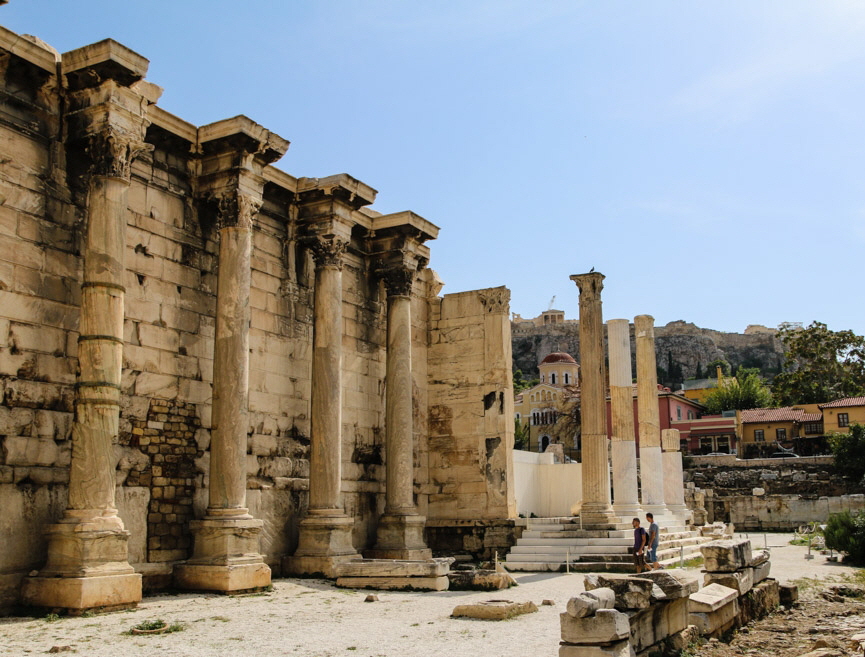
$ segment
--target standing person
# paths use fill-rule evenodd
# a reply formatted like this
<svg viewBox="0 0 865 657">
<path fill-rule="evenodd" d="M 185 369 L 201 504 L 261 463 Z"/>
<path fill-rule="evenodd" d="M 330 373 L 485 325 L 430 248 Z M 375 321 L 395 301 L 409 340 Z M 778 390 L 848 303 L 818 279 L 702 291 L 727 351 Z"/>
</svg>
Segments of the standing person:
<svg viewBox="0 0 865 657">
<path fill-rule="evenodd" d="M 641 527 L 639 518 L 633 518 L 632 523 L 634 530 L 634 539 L 633 558 L 637 573 L 641 573 L 646 567 L 644 552 L 647 542 L 647 534 L 645 529 Z"/>
<path fill-rule="evenodd" d="M 647 544 L 648 542 L 648 546 L 646 562 L 649 570 L 656 570 L 662 568 L 657 558 L 657 551 L 659 544 L 659 528 L 658 524 L 654 522 L 654 515 L 649 511 L 646 515 L 647 522 L 649 523 Z"/>
</svg>

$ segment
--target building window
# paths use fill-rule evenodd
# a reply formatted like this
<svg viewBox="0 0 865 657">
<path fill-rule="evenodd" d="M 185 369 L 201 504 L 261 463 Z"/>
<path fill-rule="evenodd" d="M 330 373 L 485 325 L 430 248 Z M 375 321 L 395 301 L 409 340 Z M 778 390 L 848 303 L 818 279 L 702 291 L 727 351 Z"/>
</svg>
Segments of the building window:
<svg viewBox="0 0 865 657">
<path fill-rule="evenodd" d="M 690 420 L 694 419 L 694 413 L 692 410 L 688 410 L 687 415 L 688 420 Z"/>
<path fill-rule="evenodd" d="M 786 428 L 780 428 L 776 429 L 776 440 L 780 442 L 781 441 L 786 440 L 787 437 Z"/>
<path fill-rule="evenodd" d="M 823 427 L 822 423 L 818 422 L 814 422 L 812 423 L 805 423 L 804 428 L 805 434 L 821 434 L 823 431 Z"/>
<path fill-rule="evenodd" d="M 551 385 L 556 385 L 556 374 L 554 371 L 550 376 L 550 381 Z"/>
<path fill-rule="evenodd" d="M 679 406 L 676 407 L 677 413 L 677 420 L 682 420 L 682 408 Z"/>
<path fill-rule="evenodd" d="M 541 374 L 540 377 L 540 382 L 543 383 L 545 382 L 545 374 Z"/>
<path fill-rule="evenodd" d="M 754 438 L 755 442 L 764 442 L 765 440 L 764 434 L 764 430 L 755 430 L 754 433 Z"/>
<path fill-rule="evenodd" d="M 532 414 L 532 425 L 539 425 L 540 423 L 540 413 L 536 411 L 535 410 Z"/>
<path fill-rule="evenodd" d="M 543 453 L 550 444 L 550 437 L 545 435 L 540 438 L 539 445 L 539 451 Z"/>
<path fill-rule="evenodd" d="M 571 382 L 570 381 L 569 373 L 565 372 L 563 376 L 564 376 L 564 384 L 567 385 Z"/>
<path fill-rule="evenodd" d="M 848 413 L 838 413 L 838 427 L 849 427 L 849 417 Z"/>
</svg>

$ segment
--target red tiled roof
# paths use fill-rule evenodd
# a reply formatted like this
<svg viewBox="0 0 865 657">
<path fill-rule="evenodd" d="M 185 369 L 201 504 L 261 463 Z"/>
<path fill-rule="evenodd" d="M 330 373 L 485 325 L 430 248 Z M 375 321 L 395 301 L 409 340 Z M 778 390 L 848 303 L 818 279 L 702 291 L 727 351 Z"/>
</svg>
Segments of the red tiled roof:
<svg viewBox="0 0 865 657">
<path fill-rule="evenodd" d="M 837 408 L 859 406 L 865 406 L 865 397 L 853 397 L 840 399 L 819 405 L 819 409 L 830 408 Z"/>
<path fill-rule="evenodd" d="M 804 413 L 799 422 L 822 422 L 823 418 L 822 413 Z"/>
<path fill-rule="evenodd" d="M 545 357 L 541 362 L 541 364 L 546 364 L 562 362 L 572 364 L 576 364 L 576 362 L 572 356 L 564 352 L 554 352 Z"/>
<path fill-rule="evenodd" d="M 753 423 L 781 422 L 801 422 L 805 413 L 803 409 L 788 407 L 774 408 L 751 409 L 741 411 L 741 420 L 742 424 Z"/>
</svg>

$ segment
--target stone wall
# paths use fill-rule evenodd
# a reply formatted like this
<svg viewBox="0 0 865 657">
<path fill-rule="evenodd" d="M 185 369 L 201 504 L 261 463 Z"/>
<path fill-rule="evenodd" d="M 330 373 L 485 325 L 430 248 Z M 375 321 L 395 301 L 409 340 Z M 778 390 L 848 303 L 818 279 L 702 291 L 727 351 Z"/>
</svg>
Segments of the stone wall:
<svg viewBox="0 0 865 657">
<path fill-rule="evenodd" d="M 168 585 L 173 567 L 191 557 L 194 538 L 189 521 L 203 516 L 208 500 L 213 413 L 214 353 L 222 201 L 200 190 L 215 165 L 233 167 L 251 157 L 278 158 L 267 150 L 288 144 L 243 116 L 199 128 L 152 105 L 147 111 L 146 148 L 131 160 L 126 229 L 120 427 L 113 441 L 117 483 L 116 505 L 129 535 L 129 560 L 151 586 Z M 84 237 L 86 233 L 89 146 L 61 130 L 73 94 L 78 101 L 92 92 L 62 72 L 52 50 L 0 27 L 0 405 L 0 536 L 0 609 L 13 604 L 21 577 L 46 562 L 45 526 L 59 518 L 66 507 L 76 392 Z M 299 210 L 304 196 L 332 194 L 350 231 L 342 258 L 342 504 L 353 519 L 352 542 L 359 551 L 372 547 L 384 505 L 387 299 L 372 245 L 377 226 L 400 227 L 406 213 L 386 216 L 365 207 L 377 192 L 344 174 L 326 179 L 298 179 L 267 164 L 260 174 L 243 173 L 261 190 L 252 215 L 251 285 L 249 291 L 249 388 L 246 462 L 247 504 L 253 517 L 262 519 L 261 552 L 275 573 L 298 545 L 299 524 L 309 504 L 314 268 L 309 228 Z M 511 362 L 508 293 L 504 287 L 438 297 L 442 284 L 426 265 L 430 249 L 418 243 L 418 271 L 410 270 L 414 500 L 445 544 L 458 522 L 483 520 L 491 529 L 480 545 L 504 546 L 512 534 L 513 503 Z M 154 85 L 121 76 L 122 64 L 101 69 L 109 85 L 157 98 Z M 405 225 L 426 239 L 438 232 L 435 227 L 412 214 Z M 106 42 L 105 51 L 132 53 L 118 44 Z"/>
</svg>

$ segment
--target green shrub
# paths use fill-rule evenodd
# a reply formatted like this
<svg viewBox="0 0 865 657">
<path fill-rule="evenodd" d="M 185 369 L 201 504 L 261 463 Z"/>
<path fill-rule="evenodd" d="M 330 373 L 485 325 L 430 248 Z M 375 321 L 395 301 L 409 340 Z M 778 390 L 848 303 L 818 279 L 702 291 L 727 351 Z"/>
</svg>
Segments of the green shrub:
<svg viewBox="0 0 865 657">
<path fill-rule="evenodd" d="M 853 517 L 848 510 L 840 513 L 830 515 L 824 533 L 826 547 L 844 553 L 851 562 L 858 563 L 865 563 L 865 516 L 859 515 Z"/>
</svg>

